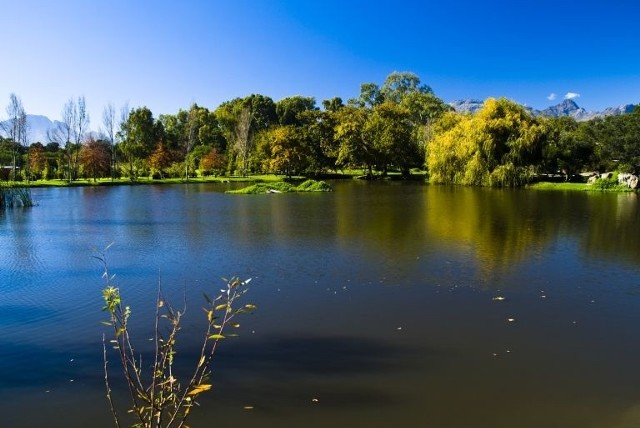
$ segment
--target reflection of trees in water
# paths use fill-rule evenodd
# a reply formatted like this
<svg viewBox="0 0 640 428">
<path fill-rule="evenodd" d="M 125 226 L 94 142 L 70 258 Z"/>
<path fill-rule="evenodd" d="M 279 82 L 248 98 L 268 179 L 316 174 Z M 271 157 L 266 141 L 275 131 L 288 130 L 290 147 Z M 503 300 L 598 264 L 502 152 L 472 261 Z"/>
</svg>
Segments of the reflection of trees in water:
<svg viewBox="0 0 640 428">
<path fill-rule="evenodd" d="M 576 239 L 581 243 L 587 256 L 598 258 L 605 257 L 626 260 L 636 263 L 640 262 L 640 243 L 636 232 L 640 226 L 640 215 L 638 211 L 638 195 L 631 193 L 604 194 L 600 193 L 550 192 L 523 190 L 500 190 L 438 186 L 432 186 L 427 193 L 429 210 L 426 220 L 431 236 L 445 243 L 462 243 L 469 246 L 484 273 L 504 270 L 539 254 L 552 242 L 565 237 Z"/>
<path fill-rule="evenodd" d="M 428 212 L 425 219 L 432 239 L 437 239 L 445 245 L 449 244 L 464 245 L 472 251 L 481 272 L 486 276 L 491 272 L 504 270 L 537 254 L 555 237 L 559 227 L 557 206 L 544 200 L 547 195 L 540 192 L 517 190 L 501 190 L 478 188 L 439 186 L 431 186 L 428 193 Z"/>
<path fill-rule="evenodd" d="M 602 258 L 613 259 L 640 264 L 640 241 L 638 232 L 640 228 L 639 195 L 635 193 L 615 193 L 611 194 L 598 194 L 588 198 L 587 210 L 588 220 L 588 232 L 582 242 L 582 247 L 587 256 L 594 258 Z"/>
</svg>

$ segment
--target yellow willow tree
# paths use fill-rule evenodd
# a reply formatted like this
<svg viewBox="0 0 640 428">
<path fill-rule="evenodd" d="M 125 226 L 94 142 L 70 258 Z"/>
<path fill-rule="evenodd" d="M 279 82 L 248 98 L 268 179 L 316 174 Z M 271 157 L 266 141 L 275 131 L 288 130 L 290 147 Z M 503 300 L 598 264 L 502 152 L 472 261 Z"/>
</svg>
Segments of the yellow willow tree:
<svg viewBox="0 0 640 428">
<path fill-rule="evenodd" d="M 427 146 L 427 164 L 432 182 L 471 185 L 507 187 L 520 186 L 530 181 L 535 175 L 536 167 L 541 161 L 543 147 L 548 136 L 548 127 L 545 120 L 534 117 L 520 105 L 503 98 L 498 100 L 490 98 L 486 100 L 483 108 L 475 115 L 457 115 L 453 113 L 446 113 L 434 127 L 434 134 Z"/>
</svg>

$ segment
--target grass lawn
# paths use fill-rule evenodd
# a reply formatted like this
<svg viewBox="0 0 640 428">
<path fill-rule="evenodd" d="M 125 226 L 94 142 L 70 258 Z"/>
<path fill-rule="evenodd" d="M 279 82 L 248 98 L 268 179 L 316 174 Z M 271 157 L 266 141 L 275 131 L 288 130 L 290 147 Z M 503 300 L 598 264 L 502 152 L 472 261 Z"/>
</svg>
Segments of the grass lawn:
<svg viewBox="0 0 640 428">
<path fill-rule="evenodd" d="M 585 183 L 559 182 L 539 182 L 525 186 L 529 189 L 540 190 L 550 190 L 573 191 L 612 192 L 635 192 L 635 190 L 624 186 L 618 186 L 608 189 L 603 189 L 593 185 L 589 185 Z"/>
</svg>

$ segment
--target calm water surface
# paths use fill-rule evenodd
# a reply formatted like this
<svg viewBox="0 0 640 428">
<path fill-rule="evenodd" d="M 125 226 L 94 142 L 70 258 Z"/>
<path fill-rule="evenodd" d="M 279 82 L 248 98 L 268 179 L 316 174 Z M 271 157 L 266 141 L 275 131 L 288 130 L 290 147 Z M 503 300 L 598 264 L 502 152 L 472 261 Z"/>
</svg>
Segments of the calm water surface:
<svg viewBox="0 0 640 428">
<path fill-rule="evenodd" d="M 640 427 L 640 220 L 638 195 L 475 189 L 406 184 L 338 182 L 331 194 L 225 195 L 225 185 L 187 185 L 33 190 L 39 207 L 0 213 L 0 427 L 111 427 L 102 378 L 101 269 L 91 250 L 115 243 L 107 253 L 110 269 L 134 313 L 135 331 L 143 351 L 151 334 L 152 303 L 158 278 L 176 304 L 185 289 L 189 308 L 178 358 L 193 359 L 201 316 L 202 290 L 213 294 L 222 284 L 220 278 L 236 275 L 254 278 L 246 301 L 257 304 L 258 312 L 242 319 L 240 338 L 224 343 L 214 368 L 214 390 L 195 413 L 192 426 L 243 427 L 614 427 Z"/>
</svg>

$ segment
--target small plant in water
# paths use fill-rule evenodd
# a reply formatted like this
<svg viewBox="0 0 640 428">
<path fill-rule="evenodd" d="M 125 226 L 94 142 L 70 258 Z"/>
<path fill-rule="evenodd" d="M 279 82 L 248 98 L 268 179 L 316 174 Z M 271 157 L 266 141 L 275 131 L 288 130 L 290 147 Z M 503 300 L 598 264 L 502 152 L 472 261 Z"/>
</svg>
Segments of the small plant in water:
<svg viewBox="0 0 640 428">
<path fill-rule="evenodd" d="M 129 392 L 130 407 L 129 412 L 135 416 L 136 422 L 132 427 L 187 427 L 186 422 L 199 395 L 211 389 L 211 363 L 220 341 L 235 334 L 227 334 L 226 330 L 240 327 L 235 318 L 240 314 L 253 311 L 256 307 L 251 304 L 237 305 L 237 301 L 247 290 L 246 286 L 250 280 L 242 281 L 238 278 L 224 279 L 225 286 L 215 298 L 204 295 L 206 303 L 204 310 L 207 321 L 198 358 L 187 375 L 179 375 L 175 369 L 176 344 L 181 326 L 181 321 L 186 309 L 186 303 L 181 311 L 177 311 L 166 302 L 159 282 L 156 298 L 154 326 L 153 350 L 149 362 L 135 352 L 129 324 L 132 310 L 123 304 L 119 288 L 113 284 L 114 276 L 109 273 L 105 254 L 106 250 L 94 256 L 103 266 L 106 283 L 102 291 L 105 304 L 104 310 L 109 314 L 109 320 L 103 323 L 112 328 L 112 336 L 109 342 L 115 350 L 119 358 L 123 376 Z M 103 334 L 104 379 L 111 412 L 117 427 L 122 426 L 113 398 L 108 368 L 107 339 Z"/>
<path fill-rule="evenodd" d="M 11 184 L 2 184 L 0 186 L 0 208 L 10 208 L 20 206 L 27 207 L 31 207 L 35 205 L 32 199 L 30 189 L 27 187 Z"/>
</svg>

